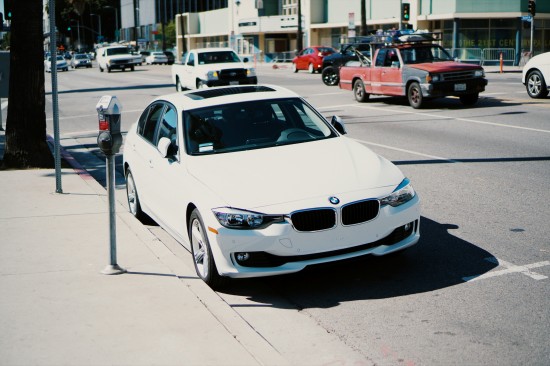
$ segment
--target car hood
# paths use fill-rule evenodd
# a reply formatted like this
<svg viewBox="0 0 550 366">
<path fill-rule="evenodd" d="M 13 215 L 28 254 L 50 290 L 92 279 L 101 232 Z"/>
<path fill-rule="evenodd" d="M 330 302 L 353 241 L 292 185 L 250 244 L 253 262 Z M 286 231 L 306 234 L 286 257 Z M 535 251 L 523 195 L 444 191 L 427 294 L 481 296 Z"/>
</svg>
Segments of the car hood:
<svg viewBox="0 0 550 366">
<path fill-rule="evenodd" d="M 373 189 L 378 192 L 380 187 L 385 187 L 384 192 L 391 192 L 401 181 L 404 177 L 398 168 L 363 145 L 346 137 L 339 137 L 324 140 L 241 152 L 192 157 L 188 166 L 189 172 L 199 181 L 210 189 L 212 193 L 223 200 L 223 204 L 234 207 L 251 209 L 273 205 L 306 200 L 322 197 L 324 202 L 331 195 L 345 195 L 360 191 L 364 192 Z"/>
<path fill-rule="evenodd" d="M 451 61 L 446 61 L 442 62 L 425 63 L 406 65 L 409 67 L 423 70 L 434 73 L 439 72 L 448 72 L 470 70 L 476 70 L 483 69 L 478 65 L 476 65 Z"/>
</svg>

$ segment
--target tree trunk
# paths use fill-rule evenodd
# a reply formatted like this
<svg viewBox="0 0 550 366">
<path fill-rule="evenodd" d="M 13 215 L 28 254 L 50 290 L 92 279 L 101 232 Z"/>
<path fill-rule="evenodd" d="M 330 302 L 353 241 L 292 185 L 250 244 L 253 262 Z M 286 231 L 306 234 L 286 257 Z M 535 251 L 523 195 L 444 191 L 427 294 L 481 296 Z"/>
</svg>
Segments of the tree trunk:
<svg viewBox="0 0 550 366">
<path fill-rule="evenodd" d="M 50 168 L 54 166 L 54 160 L 46 141 L 46 129 L 44 73 L 43 34 L 42 24 L 43 20 L 43 0 L 31 0 L 21 1 L 13 1 L 13 7 L 11 27 L 9 100 L 6 124 L 6 139 L 3 163 L 5 168 Z"/>
</svg>

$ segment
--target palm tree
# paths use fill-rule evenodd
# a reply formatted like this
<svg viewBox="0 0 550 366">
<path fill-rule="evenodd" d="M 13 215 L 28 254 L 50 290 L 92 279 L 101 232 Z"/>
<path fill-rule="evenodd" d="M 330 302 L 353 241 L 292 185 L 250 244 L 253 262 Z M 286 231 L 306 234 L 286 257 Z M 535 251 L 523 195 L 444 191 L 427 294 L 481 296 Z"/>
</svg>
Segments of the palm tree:
<svg viewBox="0 0 550 366">
<path fill-rule="evenodd" d="M 42 27 L 43 11 L 43 0 L 12 1 L 11 41 L 10 46 L 10 64 L 9 103 L 7 111 L 6 130 L 5 136 L 6 140 L 3 164 L 5 168 L 51 168 L 54 164 L 53 156 L 46 142 L 46 129 L 44 73 L 43 54 L 43 31 Z"/>
</svg>

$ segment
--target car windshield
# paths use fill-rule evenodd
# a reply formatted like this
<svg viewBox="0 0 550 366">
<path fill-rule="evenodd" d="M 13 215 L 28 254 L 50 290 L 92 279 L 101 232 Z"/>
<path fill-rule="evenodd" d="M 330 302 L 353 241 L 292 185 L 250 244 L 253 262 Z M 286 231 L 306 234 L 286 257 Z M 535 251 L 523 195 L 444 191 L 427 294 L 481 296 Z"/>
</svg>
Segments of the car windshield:
<svg viewBox="0 0 550 366">
<path fill-rule="evenodd" d="M 106 50 L 106 54 L 110 56 L 115 55 L 124 55 L 129 53 L 128 49 L 124 48 L 125 47 L 121 47 L 119 48 L 111 48 Z"/>
<path fill-rule="evenodd" d="M 184 127 L 187 153 L 191 155 L 201 155 L 231 152 L 270 147 L 324 139 L 337 136 L 335 132 L 330 128 L 326 120 L 300 98 L 276 99 L 278 100 L 252 101 L 221 105 L 183 112 Z"/>
<path fill-rule="evenodd" d="M 431 62 L 446 61 L 453 61 L 452 57 L 441 47 L 436 45 L 429 46 L 423 47 L 405 48 L 401 49 L 401 53 L 403 60 L 404 64 L 414 64 Z"/>
<path fill-rule="evenodd" d="M 199 64 L 227 63 L 235 63 L 241 61 L 236 53 L 232 51 L 218 51 L 214 52 L 204 52 L 198 54 L 198 58 Z"/>
<path fill-rule="evenodd" d="M 79 55 L 75 55 L 75 59 L 87 59 L 88 57 L 87 55 L 81 54 L 77 54 Z"/>
<path fill-rule="evenodd" d="M 56 61 L 65 61 L 65 58 L 64 60 L 63 56 L 58 55 L 56 58 Z M 48 61 L 50 61 L 51 63 L 52 58 L 50 57 L 48 57 Z"/>
</svg>

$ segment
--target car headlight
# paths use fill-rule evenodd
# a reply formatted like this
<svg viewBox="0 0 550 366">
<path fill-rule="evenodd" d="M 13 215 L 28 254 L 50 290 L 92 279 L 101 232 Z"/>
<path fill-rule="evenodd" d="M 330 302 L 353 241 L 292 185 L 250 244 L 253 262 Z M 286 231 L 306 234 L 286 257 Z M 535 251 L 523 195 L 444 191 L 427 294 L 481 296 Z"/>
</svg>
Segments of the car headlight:
<svg viewBox="0 0 550 366">
<path fill-rule="evenodd" d="M 208 73 L 207 71 L 206 78 L 208 80 L 217 80 L 219 77 L 219 75 L 217 71 L 209 71 Z"/>
<path fill-rule="evenodd" d="M 254 68 L 249 68 L 251 69 L 247 69 L 247 76 L 249 77 L 256 76 L 256 73 Z"/>
<path fill-rule="evenodd" d="M 411 200 L 416 194 L 408 178 L 405 178 L 391 194 L 385 197 L 380 199 L 380 205 L 389 205 L 393 207 L 399 206 Z"/>
<path fill-rule="evenodd" d="M 220 224 L 226 228 L 237 229 L 259 229 L 264 228 L 273 223 L 285 221 L 283 215 L 270 215 L 228 207 L 213 208 L 212 210 Z"/>
<path fill-rule="evenodd" d="M 484 70 L 475 70 L 474 76 L 477 77 L 484 77 Z"/>
<path fill-rule="evenodd" d="M 434 74 L 428 74 L 426 77 L 426 82 L 430 83 L 431 82 L 439 82 L 441 78 L 440 79 L 440 75 Z"/>
</svg>

